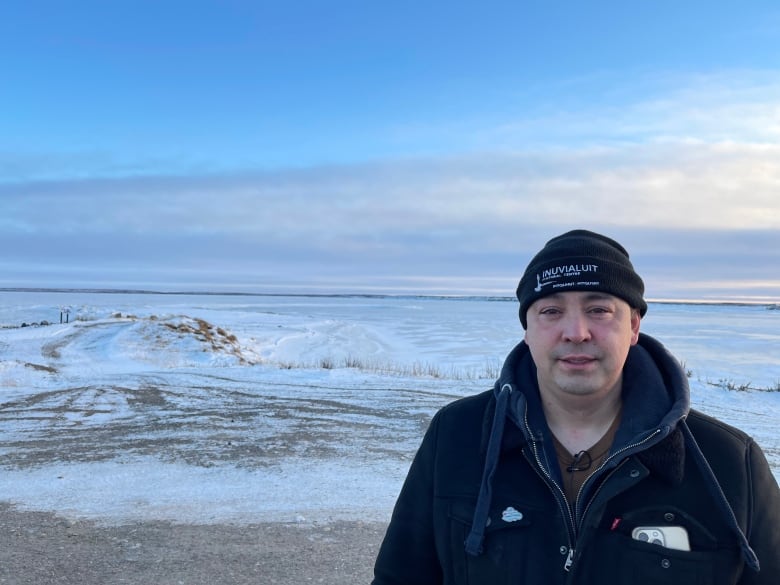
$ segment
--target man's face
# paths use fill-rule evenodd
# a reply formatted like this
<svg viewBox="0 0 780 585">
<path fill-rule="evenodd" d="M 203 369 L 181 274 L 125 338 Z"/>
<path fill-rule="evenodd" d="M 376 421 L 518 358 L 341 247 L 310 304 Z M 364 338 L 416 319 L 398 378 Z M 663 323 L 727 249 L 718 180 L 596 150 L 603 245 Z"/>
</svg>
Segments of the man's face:
<svg viewBox="0 0 780 585">
<path fill-rule="evenodd" d="M 613 391 L 619 391 L 622 380 L 622 371 L 630 346 L 637 343 L 641 316 L 623 300 L 605 293 L 585 292 L 564 292 L 544 297 L 533 303 L 528 309 L 525 339 L 537 368 L 538 382 L 543 395 L 552 393 L 560 398 L 568 396 L 605 396 Z"/>
</svg>

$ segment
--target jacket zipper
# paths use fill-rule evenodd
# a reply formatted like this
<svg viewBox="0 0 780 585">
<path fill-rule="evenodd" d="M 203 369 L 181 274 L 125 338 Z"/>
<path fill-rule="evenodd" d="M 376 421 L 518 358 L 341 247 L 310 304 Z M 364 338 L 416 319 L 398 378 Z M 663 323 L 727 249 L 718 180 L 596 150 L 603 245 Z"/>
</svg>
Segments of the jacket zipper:
<svg viewBox="0 0 780 585">
<path fill-rule="evenodd" d="M 606 459 L 582 485 L 575 499 L 575 518 L 578 517 L 576 513 L 580 503 L 580 499 L 583 489 L 590 479 L 604 467 L 609 461 L 630 450 L 640 446 L 651 440 L 661 432 L 660 428 L 656 430 L 643 440 L 631 444 L 617 451 Z M 597 488 L 596 491 L 589 500 L 578 522 L 575 519 L 575 535 L 579 532 L 590 507 L 609 478 L 612 475 L 621 467 L 622 463 L 613 470 Z M 569 552 L 564 567 L 565 571 L 570 572 L 572 566 L 574 562 L 575 547 L 570 547 Z"/>
<path fill-rule="evenodd" d="M 575 525 L 575 521 L 570 506 L 562 504 L 561 497 L 565 503 L 565 495 L 562 489 L 553 479 L 541 463 L 540 459 L 537 452 L 535 441 L 532 441 L 532 447 L 538 475 L 549 485 L 555 487 L 560 497 L 555 498 L 562 512 L 564 518 L 568 518 L 567 530 L 569 549 L 567 557 L 564 566 L 564 570 L 568 572 L 573 562 L 573 556 L 575 551 L 573 543 L 576 538 Z"/>
<path fill-rule="evenodd" d="M 573 513 L 568 503 L 562 504 L 566 499 L 562 488 L 556 483 L 542 463 L 538 454 L 537 441 L 531 439 L 531 444 L 537 468 L 537 473 L 558 491 L 556 499 L 564 517 L 569 519 L 567 529 L 569 540 L 569 549 L 564 566 L 565 571 L 569 573 L 574 562 L 575 548 L 573 544 L 576 540 L 578 529 L 581 525 L 592 503 L 603 486 L 603 482 L 590 499 L 578 523 L 576 512 L 580 504 L 580 497 L 585 486 L 592 477 L 597 473 L 609 462 L 625 452 L 636 448 L 648 442 L 660 433 L 659 428 L 642 440 L 626 446 L 607 457 L 581 487 L 575 499 L 575 513 Z M 529 437 L 533 437 L 527 418 L 527 408 L 524 413 L 524 423 Z"/>
<path fill-rule="evenodd" d="M 602 488 L 605 482 L 601 483 L 586 505 L 582 515 L 577 514 L 580 504 L 580 497 L 586 484 L 610 461 L 621 455 L 627 451 L 634 449 L 643 445 L 661 433 L 661 429 L 657 429 L 644 439 L 631 444 L 622 448 L 613 454 L 607 457 L 604 461 L 587 479 L 581 486 L 575 499 L 575 525 L 577 528 L 581 527 L 583 521 L 592 503 Z"/>
<path fill-rule="evenodd" d="M 575 551 L 575 549 L 574 548 L 570 548 L 564 566 L 564 570 L 569 573 L 572 563 L 573 565 L 573 559 Z"/>
<path fill-rule="evenodd" d="M 575 519 L 571 509 L 566 500 L 564 491 L 551 476 L 547 470 L 542 464 L 538 453 L 537 442 L 532 438 L 531 443 L 538 474 L 549 485 L 554 487 L 557 491 L 558 497 L 555 498 L 561 510 L 564 518 L 568 518 L 567 531 L 569 542 L 569 551 L 564 566 L 564 570 L 568 572 L 573 562 L 574 548 L 573 544 L 576 539 L 576 528 Z M 533 437 L 530 427 L 527 420 L 527 408 L 524 414 L 524 423 L 529 437 Z"/>
</svg>

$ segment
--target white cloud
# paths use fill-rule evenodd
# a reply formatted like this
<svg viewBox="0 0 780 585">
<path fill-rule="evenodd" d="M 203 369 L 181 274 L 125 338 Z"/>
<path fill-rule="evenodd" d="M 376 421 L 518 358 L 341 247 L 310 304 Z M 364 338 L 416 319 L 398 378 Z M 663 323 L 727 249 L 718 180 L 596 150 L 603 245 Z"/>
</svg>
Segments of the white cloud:
<svg viewBox="0 0 780 585">
<path fill-rule="evenodd" d="M 651 270 L 674 272 L 677 265 L 687 273 L 725 257 L 739 268 L 733 278 L 766 282 L 766 260 L 776 261 L 780 244 L 771 240 L 780 230 L 780 81 L 767 72 L 728 83 L 731 78 L 714 76 L 691 79 L 662 95 L 658 92 L 630 103 L 529 117 L 517 124 L 486 129 L 477 141 L 495 137 L 512 147 L 485 152 L 271 172 L 237 172 L 218 175 L 144 176 L 0 183 L 0 229 L 4 246 L 0 263 L 42 264 L 46 246 L 65 258 L 88 264 L 98 257 L 121 273 L 122 265 L 142 270 L 145 264 L 161 266 L 160 272 L 202 266 L 241 273 L 273 275 L 319 272 L 321 278 L 346 278 L 355 273 L 389 287 L 387 278 L 503 277 L 552 235 L 574 227 L 589 227 L 628 237 Z M 722 276 L 709 267 L 700 277 L 714 283 Z M 751 233 L 761 234 L 743 249 L 737 243 Z"/>
<path fill-rule="evenodd" d="M 635 76 L 621 79 L 608 76 L 573 80 L 546 89 L 547 97 L 526 105 L 519 112 L 488 123 L 478 122 L 471 127 L 476 143 L 502 148 L 552 147 L 563 145 L 604 145 L 692 141 L 715 142 L 732 140 L 746 143 L 777 142 L 780 133 L 780 71 L 725 71 L 708 74 L 674 74 Z M 460 121 L 456 127 L 465 125 Z"/>
<path fill-rule="evenodd" d="M 168 178 L 139 178 L 0 186 L 4 229 L 32 233 L 189 233 L 330 237 L 483 227 L 579 223 L 705 229 L 780 229 L 780 145 L 686 143 L 559 151 L 545 153 L 464 157 L 302 171 L 298 173 Z"/>
</svg>

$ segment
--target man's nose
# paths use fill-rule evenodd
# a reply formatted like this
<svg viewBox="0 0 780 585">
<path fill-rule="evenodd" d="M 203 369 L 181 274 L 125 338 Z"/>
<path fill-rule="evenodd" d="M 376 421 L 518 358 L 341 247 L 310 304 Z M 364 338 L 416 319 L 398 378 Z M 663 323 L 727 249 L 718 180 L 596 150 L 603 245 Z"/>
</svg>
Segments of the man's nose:
<svg viewBox="0 0 780 585">
<path fill-rule="evenodd" d="M 563 325 L 562 335 L 565 341 L 576 343 L 582 343 L 590 339 L 591 335 L 588 321 L 585 315 L 578 312 L 576 313 L 572 312 L 567 314 L 563 320 L 562 327 Z"/>
</svg>

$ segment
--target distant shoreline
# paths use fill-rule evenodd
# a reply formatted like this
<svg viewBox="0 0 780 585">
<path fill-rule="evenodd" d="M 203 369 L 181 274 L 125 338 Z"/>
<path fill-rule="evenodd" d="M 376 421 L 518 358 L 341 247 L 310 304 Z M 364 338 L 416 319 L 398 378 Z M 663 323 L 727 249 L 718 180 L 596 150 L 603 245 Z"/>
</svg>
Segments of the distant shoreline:
<svg viewBox="0 0 780 585">
<path fill-rule="evenodd" d="M 390 298 L 405 299 L 427 299 L 464 301 L 516 302 L 516 298 L 512 296 L 488 295 L 467 295 L 417 294 L 405 293 L 401 294 L 381 293 L 336 293 L 314 292 L 310 293 L 296 292 L 253 292 L 231 291 L 187 290 L 168 291 L 144 289 L 98 288 L 34 287 L 0 287 L 0 292 L 84 294 L 123 294 L 146 295 L 187 296 L 224 296 L 247 297 L 282 297 L 305 298 L 355 298 L 378 299 Z M 651 304 L 688 305 L 762 306 L 772 309 L 780 309 L 780 301 L 762 300 L 751 301 L 747 300 L 679 299 L 654 299 L 650 298 L 646 301 Z"/>
</svg>

